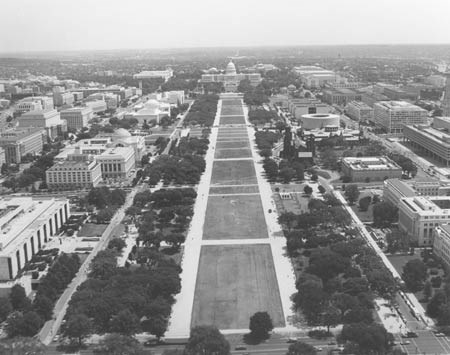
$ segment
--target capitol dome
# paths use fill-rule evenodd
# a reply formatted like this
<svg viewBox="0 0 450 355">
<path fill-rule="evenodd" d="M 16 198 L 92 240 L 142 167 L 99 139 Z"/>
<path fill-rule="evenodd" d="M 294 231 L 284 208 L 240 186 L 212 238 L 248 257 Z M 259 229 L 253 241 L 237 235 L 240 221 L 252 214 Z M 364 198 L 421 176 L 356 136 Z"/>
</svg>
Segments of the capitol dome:
<svg viewBox="0 0 450 355">
<path fill-rule="evenodd" d="M 236 69 L 234 63 L 231 61 L 230 61 L 227 66 L 225 72 L 225 74 L 230 75 L 235 75 L 236 73 Z"/>
<path fill-rule="evenodd" d="M 118 128 L 120 129 L 115 130 L 112 136 L 113 140 L 115 139 L 119 139 L 127 137 L 131 137 L 132 135 L 127 130 L 123 128 Z"/>
</svg>

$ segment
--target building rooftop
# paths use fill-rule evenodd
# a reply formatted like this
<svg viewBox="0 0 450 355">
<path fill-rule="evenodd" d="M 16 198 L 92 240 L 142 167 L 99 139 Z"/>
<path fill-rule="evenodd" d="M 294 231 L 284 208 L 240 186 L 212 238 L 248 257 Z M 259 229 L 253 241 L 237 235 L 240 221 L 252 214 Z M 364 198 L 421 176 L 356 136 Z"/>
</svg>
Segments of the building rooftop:
<svg viewBox="0 0 450 355">
<path fill-rule="evenodd" d="M 391 185 L 397 190 L 405 197 L 412 197 L 416 195 L 416 194 L 413 188 L 405 182 L 398 179 L 387 179 L 386 181 L 385 179 L 385 184 L 389 184 Z"/>
<path fill-rule="evenodd" d="M 382 102 L 378 102 L 374 105 L 377 105 L 382 106 L 390 110 L 407 111 L 420 111 L 427 112 L 427 111 L 418 106 L 417 106 L 405 101 L 380 101 Z"/>
<path fill-rule="evenodd" d="M 426 136 L 429 139 L 433 140 L 438 143 L 440 144 L 447 145 L 449 149 L 450 147 L 450 134 L 443 130 L 436 129 L 430 126 L 424 125 L 407 125 L 409 126 L 405 126 L 406 131 L 411 130 Z"/>
<path fill-rule="evenodd" d="M 368 109 L 372 110 L 372 108 L 368 105 L 363 102 L 359 101 L 352 101 L 347 104 L 348 105 L 350 105 L 356 107 L 360 109 Z"/>
<path fill-rule="evenodd" d="M 65 199 L 50 198 L 14 197 L 0 199 L 0 255 L 8 255 L 11 251 L 16 249 L 17 245 L 21 243 L 23 239 L 29 233 L 33 233 L 38 226 L 48 219 L 49 215 L 54 213 L 54 207 L 66 201 Z"/>
<path fill-rule="evenodd" d="M 401 169 L 395 162 L 390 159 L 386 157 L 348 157 L 341 159 L 343 163 L 349 166 L 354 170 L 377 170 L 384 169 L 386 170 Z"/>
</svg>

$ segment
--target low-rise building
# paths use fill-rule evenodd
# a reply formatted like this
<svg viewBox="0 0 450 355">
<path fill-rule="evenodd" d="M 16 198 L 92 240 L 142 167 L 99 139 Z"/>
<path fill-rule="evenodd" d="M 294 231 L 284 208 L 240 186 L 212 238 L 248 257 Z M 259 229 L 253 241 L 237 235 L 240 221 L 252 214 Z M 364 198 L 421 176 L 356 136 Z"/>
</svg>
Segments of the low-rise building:
<svg viewBox="0 0 450 355">
<path fill-rule="evenodd" d="M 61 119 L 65 120 L 67 124 L 67 129 L 79 130 L 83 128 L 83 127 L 87 127 L 88 123 L 93 117 L 93 110 L 89 107 L 74 107 L 60 112 Z"/>
<path fill-rule="evenodd" d="M 74 95 L 70 92 L 55 92 L 54 91 L 53 96 L 54 105 L 59 107 L 65 105 L 72 105 L 75 101 Z"/>
<path fill-rule="evenodd" d="M 21 162 L 21 158 L 27 154 L 36 155 L 42 152 L 43 146 L 43 138 L 44 132 L 38 128 L 26 128 L 22 129 L 9 129 L 0 132 L 0 147 L 4 148 L 5 160 L 7 164 L 17 164 Z"/>
<path fill-rule="evenodd" d="M 323 98 L 325 102 L 331 105 L 345 105 L 349 102 L 354 101 L 361 101 L 362 93 L 358 89 L 342 88 L 328 88 L 323 90 Z"/>
<path fill-rule="evenodd" d="M 49 110 L 54 108 L 54 103 L 53 98 L 45 96 L 34 96 L 30 97 L 27 97 L 21 100 L 16 106 L 15 111 L 19 113 L 23 113 L 31 111 L 40 110 Z"/>
<path fill-rule="evenodd" d="M 316 99 L 310 99 L 304 98 L 302 99 L 289 99 L 288 104 L 288 108 L 291 115 L 297 119 L 301 119 L 302 116 L 308 114 L 327 114 L 331 112 L 332 108 L 328 105 Z"/>
<path fill-rule="evenodd" d="M 432 246 L 434 230 L 438 225 L 450 222 L 450 196 L 414 196 L 400 199 L 399 206 L 399 228 L 406 232 L 411 241 L 418 246 Z"/>
<path fill-rule="evenodd" d="M 109 148 L 101 154 L 96 157 L 96 161 L 100 164 L 101 168 L 102 177 L 105 179 L 122 179 L 130 176 L 131 170 L 135 168 L 135 160 L 134 149 L 131 147 L 115 147 L 113 148 Z"/>
<path fill-rule="evenodd" d="M 403 128 L 405 125 L 426 124 L 428 120 L 428 112 L 425 110 L 417 106 L 404 101 L 382 101 L 374 104 L 374 120 L 375 124 L 385 129 L 387 133 L 399 135 L 403 134 Z"/>
<path fill-rule="evenodd" d="M 25 265 L 48 241 L 51 236 L 55 235 L 70 216 L 69 201 L 64 198 L 11 197 L 3 197 L 0 201 L 0 228 L 2 236 L 0 242 L 0 280 L 5 281 L 11 280 L 15 278 Z"/>
<path fill-rule="evenodd" d="M 351 101 L 346 105 L 345 110 L 346 114 L 351 118 L 357 121 L 366 122 L 373 121 L 373 110 L 371 107 L 364 103 L 359 101 Z"/>
<path fill-rule="evenodd" d="M 85 160 L 81 160 L 74 157 L 74 159 L 68 158 L 68 160 L 56 162 L 51 168 L 46 171 L 46 181 L 49 189 L 60 190 L 88 189 L 97 186 L 100 181 L 101 181 L 102 177 L 100 164 L 97 163 L 93 157 L 88 155 Z"/>
<path fill-rule="evenodd" d="M 133 78 L 138 80 L 147 79 L 161 78 L 165 80 L 166 81 L 172 77 L 173 75 L 173 71 L 170 67 L 166 70 L 159 70 L 147 71 L 143 71 L 137 74 L 133 75 Z"/>
<path fill-rule="evenodd" d="M 400 166 L 387 157 L 347 157 L 342 159 L 341 167 L 343 175 L 349 177 L 353 182 L 375 181 L 379 181 L 391 178 L 400 178 L 402 175 L 402 170 Z"/>
</svg>

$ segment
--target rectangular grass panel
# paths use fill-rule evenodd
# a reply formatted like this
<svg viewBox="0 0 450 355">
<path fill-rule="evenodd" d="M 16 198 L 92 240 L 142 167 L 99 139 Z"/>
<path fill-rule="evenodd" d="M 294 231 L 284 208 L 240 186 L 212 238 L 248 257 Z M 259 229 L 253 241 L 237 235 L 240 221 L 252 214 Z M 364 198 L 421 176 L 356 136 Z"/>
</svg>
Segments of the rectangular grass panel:
<svg viewBox="0 0 450 355">
<path fill-rule="evenodd" d="M 256 174 L 253 161 L 249 160 L 230 160 L 228 161 L 214 161 L 212 171 L 211 184 L 226 185 L 257 184 Z"/>
<path fill-rule="evenodd" d="M 191 327 L 202 325 L 213 325 L 220 329 L 248 329 L 250 316 L 259 311 L 264 311 L 268 312 L 275 327 L 283 327 L 285 324 L 271 250 L 269 245 L 258 245 L 203 246 L 201 252 L 194 299 Z"/>
<path fill-rule="evenodd" d="M 215 196 L 209 196 L 208 201 L 204 226 L 203 231 L 203 239 L 208 240 L 239 239 L 255 239 L 268 238 L 268 234 L 260 194 L 256 195 L 237 195 Z"/>
</svg>

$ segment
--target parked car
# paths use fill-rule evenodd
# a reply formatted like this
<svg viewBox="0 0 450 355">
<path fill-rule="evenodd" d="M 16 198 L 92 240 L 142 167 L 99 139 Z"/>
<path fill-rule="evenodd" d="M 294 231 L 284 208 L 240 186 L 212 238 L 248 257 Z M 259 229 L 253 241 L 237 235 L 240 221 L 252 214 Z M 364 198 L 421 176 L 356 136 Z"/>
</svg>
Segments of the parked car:
<svg viewBox="0 0 450 355">
<path fill-rule="evenodd" d="M 247 350 L 247 348 L 246 347 L 242 345 L 239 345 L 235 347 L 235 350 Z"/>
</svg>

